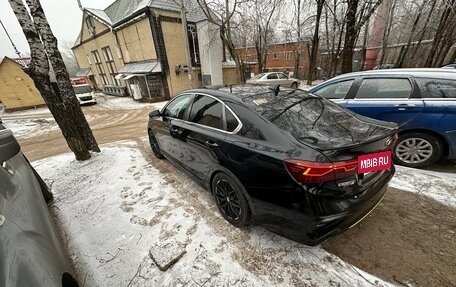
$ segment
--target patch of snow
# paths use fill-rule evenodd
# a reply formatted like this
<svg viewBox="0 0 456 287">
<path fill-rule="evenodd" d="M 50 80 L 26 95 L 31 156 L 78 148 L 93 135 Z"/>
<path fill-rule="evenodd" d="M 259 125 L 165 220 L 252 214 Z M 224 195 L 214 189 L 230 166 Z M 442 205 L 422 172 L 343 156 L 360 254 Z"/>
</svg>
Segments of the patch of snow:
<svg viewBox="0 0 456 287">
<path fill-rule="evenodd" d="M 396 166 L 396 173 L 390 182 L 389 186 L 411 192 L 432 198 L 446 205 L 455 206 L 456 208 L 456 192 L 455 188 L 456 184 L 456 177 L 454 173 L 437 172 L 420 169 L 421 170 L 400 166 Z"/>
<path fill-rule="evenodd" d="M 377 278 L 361 271 L 319 247 L 309 247 L 286 239 L 258 227 L 239 229 L 232 226 L 221 217 L 210 195 L 189 180 L 182 183 L 178 191 L 171 185 L 172 181 L 144 158 L 135 142 L 125 141 L 102 146 L 102 153 L 94 154 L 92 159 L 82 162 L 75 161 L 72 154 L 61 155 L 33 162 L 34 166 L 46 181 L 52 184 L 55 200 L 53 207 L 65 233 L 69 248 L 78 271 L 86 286 L 287 286 L 364 286 L 369 282 L 376 286 L 392 286 Z M 150 257 L 149 250 L 155 245 L 161 246 L 169 242 L 176 242 L 175 246 L 185 245 L 186 254 L 166 271 L 161 271 Z"/>
<path fill-rule="evenodd" d="M 3 124 L 4 126 L 12 131 L 16 137 L 21 138 L 29 138 L 50 132 L 59 128 L 54 119 L 49 118 L 47 119 L 23 120 L 5 120 Z"/>
<path fill-rule="evenodd" d="M 118 97 L 101 94 L 97 94 L 97 108 L 110 109 L 137 109 L 145 107 L 149 107 L 152 112 L 152 109 L 161 109 L 168 101 L 159 102 L 155 103 L 142 103 L 135 100 L 131 97 Z"/>
</svg>

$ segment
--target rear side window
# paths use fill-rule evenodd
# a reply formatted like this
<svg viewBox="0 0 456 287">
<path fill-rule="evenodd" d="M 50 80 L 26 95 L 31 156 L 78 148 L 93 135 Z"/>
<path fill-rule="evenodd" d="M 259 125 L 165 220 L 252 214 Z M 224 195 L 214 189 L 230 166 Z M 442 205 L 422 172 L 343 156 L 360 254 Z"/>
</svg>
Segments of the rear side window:
<svg viewBox="0 0 456 287">
<path fill-rule="evenodd" d="M 281 73 L 278 73 L 278 78 L 281 79 L 287 79 L 289 78 L 285 75 Z"/>
<path fill-rule="evenodd" d="M 164 117 L 165 116 L 179 119 L 183 119 L 184 113 L 190 101 L 190 95 L 183 95 L 177 98 L 176 98 L 169 104 L 168 105 L 163 112 Z"/>
<path fill-rule="evenodd" d="M 430 79 L 420 78 L 416 78 L 421 90 L 422 98 L 456 98 L 456 81 L 450 80 Z"/>
<path fill-rule="evenodd" d="M 277 79 L 278 78 L 276 73 L 271 74 L 267 75 L 267 79 Z"/>
<path fill-rule="evenodd" d="M 322 97 L 329 99 L 344 99 L 347 94 L 350 88 L 354 81 L 355 80 L 346 80 L 348 81 L 344 81 L 328 85 L 314 92 L 314 94 L 316 94 Z"/>
<path fill-rule="evenodd" d="M 232 132 L 237 128 L 238 124 L 239 124 L 237 120 L 231 112 L 226 108 L 225 107 L 226 124 L 226 128 L 228 132 Z"/>
<path fill-rule="evenodd" d="M 403 79 L 397 78 L 378 78 L 374 79 L 364 79 L 356 95 L 356 99 L 381 99 L 386 98 L 393 99 L 397 98 L 402 99 L 406 99 L 410 97 L 412 93 L 412 88 L 411 84 L 409 80 L 404 78 Z"/>
<path fill-rule="evenodd" d="M 197 95 L 194 100 L 190 113 L 189 121 L 210 127 L 219 129 L 223 129 L 222 118 L 222 105 L 220 102 L 213 98 L 201 95 Z"/>
</svg>

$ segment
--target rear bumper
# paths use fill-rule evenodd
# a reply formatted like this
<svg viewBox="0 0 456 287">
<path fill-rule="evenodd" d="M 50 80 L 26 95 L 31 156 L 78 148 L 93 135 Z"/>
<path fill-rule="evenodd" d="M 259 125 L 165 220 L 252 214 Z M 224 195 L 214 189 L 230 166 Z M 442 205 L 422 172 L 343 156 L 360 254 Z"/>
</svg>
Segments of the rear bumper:
<svg viewBox="0 0 456 287">
<path fill-rule="evenodd" d="M 319 244 L 330 237 L 338 234 L 350 228 L 358 223 L 368 215 L 381 201 L 387 190 L 387 186 L 395 171 L 394 168 L 390 171 L 386 171 L 377 181 L 362 192 L 355 196 L 347 197 L 325 197 L 314 195 L 308 195 L 298 201 L 289 202 L 289 207 L 307 205 L 307 208 L 303 208 L 299 210 L 268 205 L 269 212 L 264 209 L 266 205 L 262 204 L 260 213 L 269 213 L 269 216 L 260 215 L 260 220 L 257 222 L 270 230 L 290 239 L 312 246 Z M 307 193 L 302 190 L 295 193 L 294 199 L 300 194 Z"/>
<path fill-rule="evenodd" d="M 97 103 L 95 99 L 92 99 L 88 100 L 79 100 L 79 104 L 82 105 L 88 105 L 95 104 Z"/>
</svg>

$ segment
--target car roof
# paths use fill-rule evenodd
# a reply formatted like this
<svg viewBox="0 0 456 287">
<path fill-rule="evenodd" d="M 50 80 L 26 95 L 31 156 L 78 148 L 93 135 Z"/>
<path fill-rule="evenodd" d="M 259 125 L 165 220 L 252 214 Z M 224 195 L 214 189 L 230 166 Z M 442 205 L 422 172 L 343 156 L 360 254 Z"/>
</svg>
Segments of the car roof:
<svg viewBox="0 0 456 287">
<path fill-rule="evenodd" d="M 278 86 L 261 85 L 243 84 L 238 85 L 222 86 L 214 86 L 206 88 L 200 89 L 192 89 L 181 92 L 180 94 L 193 93 L 208 94 L 217 98 L 225 102 L 234 101 L 240 103 L 245 104 L 244 98 L 248 98 L 268 94 L 274 94 L 274 90 Z M 293 91 L 293 89 L 284 88 L 280 87 L 279 90 L 280 93 Z M 308 93 L 307 91 L 301 90 L 306 93 Z"/>
<path fill-rule="evenodd" d="M 418 77 L 440 78 L 449 79 L 456 79 L 456 70 L 449 69 L 435 68 L 402 68 L 400 69 L 371 70 L 367 71 L 356 72 L 344 74 L 331 79 L 331 81 L 341 79 L 348 78 L 352 78 L 362 76 L 377 76 L 375 75 L 382 76 L 401 76 L 408 75 Z"/>
</svg>

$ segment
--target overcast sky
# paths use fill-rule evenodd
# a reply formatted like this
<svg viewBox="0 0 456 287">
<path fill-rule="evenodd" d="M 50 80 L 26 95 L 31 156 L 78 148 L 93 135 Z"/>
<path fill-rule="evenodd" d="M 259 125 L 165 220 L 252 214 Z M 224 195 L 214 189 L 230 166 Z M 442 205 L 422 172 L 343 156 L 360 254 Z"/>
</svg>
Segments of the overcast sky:
<svg viewBox="0 0 456 287">
<path fill-rule="evenodd" d="M 60 40 L 74 42 L 80 30 L 82 13 L 77 4 L 77 0 L 40 0 L 54 35 Z M 17 20 L 9 4 L 8 0 L 0 0 L 0 19 L 9 33 L 14 43 L 22 54 L 29 52 L 28 45 Z M 6 56 L 13 57 L 17 57 L 12 46 L 5 33 L 0 25 L 0 58 Z M 115 0 L 81 0 L 83 7 L 103 9 L 107 7 L 111 3 Z"/>
</svg>

